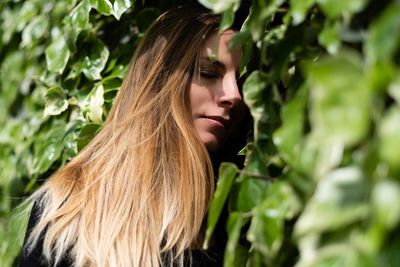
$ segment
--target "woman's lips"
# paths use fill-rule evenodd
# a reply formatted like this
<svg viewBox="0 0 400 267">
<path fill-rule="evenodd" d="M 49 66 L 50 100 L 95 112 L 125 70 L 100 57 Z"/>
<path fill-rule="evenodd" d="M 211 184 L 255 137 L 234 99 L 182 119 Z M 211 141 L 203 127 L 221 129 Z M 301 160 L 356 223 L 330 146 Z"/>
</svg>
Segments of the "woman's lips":
<svg viewBox="0 0 400 267">
<path fill-rule="evenodd" d="M 228 128 L 230 123 L 230 121 L 229 119 L 222 116 L 206 115 L 207 116 L 202 116 L 202 118 L 207 119 L 210 124 L 214 126 L 224 128 Z"/>
</svg>

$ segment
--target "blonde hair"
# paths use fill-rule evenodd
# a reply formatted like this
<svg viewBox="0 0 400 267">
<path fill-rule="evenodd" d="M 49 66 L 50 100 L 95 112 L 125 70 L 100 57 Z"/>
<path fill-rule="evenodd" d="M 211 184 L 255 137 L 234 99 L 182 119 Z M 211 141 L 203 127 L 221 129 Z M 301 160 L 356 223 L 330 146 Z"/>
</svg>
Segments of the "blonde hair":
<svg viewBox="0 0 400 267">
<path fill-rule="evenodd" d="M 211 162 L 207 151 L 194 130 L 188 98 L 188 90 L 197 66 L 203 44 L 208 37 L 215 32 L 219 24 L 219 17 L 198 8 L 186 7 L 166 12 L 153 23 L 135 53 L 119 93 L 101 131 L 77 156 L 51 176 L 46 182 L 31 198 L 42 207 L 41 217 L 28 238 L 28 249 L 34 247 L 43 235 L 43 256 L 55 265 L 67 254 L 75 266 L 116 266 L 120 267 L 143 266 L 159 266 L 166 258 L 170 264 L 183 265 L 185 251 L 200 248 L 203 241 L 202 225 L 214 188 L 214 176 Z"/>
</svg>

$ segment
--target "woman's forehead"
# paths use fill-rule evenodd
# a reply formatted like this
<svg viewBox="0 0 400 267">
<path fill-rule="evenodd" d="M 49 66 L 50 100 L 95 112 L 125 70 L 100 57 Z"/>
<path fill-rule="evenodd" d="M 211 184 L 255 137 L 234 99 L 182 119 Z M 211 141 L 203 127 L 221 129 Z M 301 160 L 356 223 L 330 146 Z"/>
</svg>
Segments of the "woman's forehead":
<svg viewBox="0 0 400 267">
<path fill-rule="evenodd" d="M 236 61 L 240 60 L 241 54 L 241 47 L 236 47 L 233 49 L 229 49 L 229 42 L 235 34 L 236 32 L 232 30 L 228 30 L 221 33 L 216 33 L 210 36 L 204 45 L 202 52 L 202 57 L 207 57 L 213 60 L 217 59 L 222 60 L 230 58 L 231 60 Z"/>
</svg>

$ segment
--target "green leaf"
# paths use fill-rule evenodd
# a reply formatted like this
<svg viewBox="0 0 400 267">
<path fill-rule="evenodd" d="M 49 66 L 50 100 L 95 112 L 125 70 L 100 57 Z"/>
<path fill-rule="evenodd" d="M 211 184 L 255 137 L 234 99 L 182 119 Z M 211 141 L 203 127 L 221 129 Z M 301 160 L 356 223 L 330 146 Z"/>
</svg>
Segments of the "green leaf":
<svg viewBox="0 0 400 267">
<path fill-rule="evenodd" d="M 103 117 L 102 119 L 103 114 L 104 94 L 104 88 L 102 84 L 99 84 L 93 89 L 94 91 L 89 100 L 89 109 L 88 116 L 91 121 L 95 123 L 101 124 L 103 121 Z"/>
<path fill-rule="evenodd" d="M 132 4 L 131 0 L 115 0 L 113 6 L 113 14 L 116 19 L 119 20 L 123 13 L 124 13 L 130 8 Z M 134 3 L 135 0 L 133 0 Z"/>
<path fill-rule="evenodd" d="M 314 4 L 316 0 L 291 0 L 290 3 L 290 12 L 293 19 L 293 24 L 296 25 L 297 25 L 303 22 L 306 16 L 308 9 Z"/>
<path fill-rule="evenodd" d="M 400 12 L 400 6 L 399 2 L 394 2 L 389 5 L 381 15 L 373 22 L 369 30 L 368 38 L 366 42 L 364 43 L 367 56 L 367 59 L 371 62 L 381 61 L 384 62 L 389 62 L 393 60 L 393 57 L 400 44 L 400 33 L 398 30 L 400 27 L 400 16 L 398 15 Z"/>
<path fill-rule="evenodd" d="M 236 11 L 240 4 L 240 1 L 238 0 L 199 0 L 199 3 L 208 8 L 211 9 L 216 13 L 220 13 L 224 12 L 229 9 L 232 8 Z"/>
<path fill-rule="evenodd" d="M 35 4 L 30 1 L 25 1 L 22 6 L 18 13 L 17 12 L 18 17 L 16 21 L 17 23 L 17 30 L 22 31 L 28 22 L 33 18 L 34 18 L 37 13 L 37 8 Z"/>
<path fill-rule="evenodd" d="M 94 8 L 100 13 L 107 16 L 111 14 L 112 13 L 112 9 L 113 7 L 110 1 L 108 0 L 90 0 L 90 2 L 93 8 Z"/>
<path fill-rule="evenodd" d="M 103 42 L 99 39 L 94 39 L 89 45 L 86 56 L 84 57 L 82 65 L 82 70 L 84 74 L 88 79 L 93 80 L 98 80 L 102 78 L 101 73 L 105 66 L 107 62 L 109 55 L 109 51 Z"/>
<path fill-rule="evenodd" d="M 266 23 L 268 22 L 270 17 L 274 15 L 274 14 L 282 4 L 285 0 L 273 0 L 271 1 L 254 1 L 252 6 L 250 12 L 248 19 L 246 23 L 246 29 L 250 31 L 252 35 L 254 41 L 258 41 L 264 35 Z"/>
<path fill-rule="evenodd" d="M 399 161 L 400 163 L 400 142 L 399 144 L 400 136 L 400 107 L 393 106 L 381 120 L 381 124 L 379 128 L 379 154 L 382 160 L 388 163 L 393 170 L 398 171 L 400 168 Z"/>
<path fill-rule="evenodd" d="M 365 201 L 367 196 L 367 189 L 363 175 L 359 169 L 355 167 L 347 167 L 339 169 L 333 171 L 321 179 L 318 184 L 314 194 L 311 199 L 307 202 L 305 209 L 298 220 L 295 227 L 295 232 L 296 236 L 313 235 L 327 231 L 331 231 L 338 230 L 366 217 L 369 211 L 369 204 Z"/>
<path fill-rule="evenodd" d="M 291 165 L 295 165 L 298 160 L 298 156 L 300 155 L 300 143 L 302 139 L 304 133 L 305 111 L 307 100 L 307 94 L 306 87 L 302 86 L 291 101 L 284 105 L 281 110 L 282 126 L 274 132 L 273 139 L 274 143 L 277 147 L 282 157 Z"/>
<path fill-rule="evenodd" d="M 240 76 L 241 78 L 243 74 L 247 72 L 247 70 L 246 66 L 249 62 L 251 58 L 252 53 L 253 45 L 250 32 L 245 30 L 235 34 L 229 43 L 229 49 L 232 49 L 238 46 L 240 46 L 242 50 L 242 55 L 239 68 Z"/>
<path fill-rule="evenodd" d="M 84 30 L 89 29 L 90 24 L 89 23 L 89 14 L 92 7 L 91 6 L 89 0 L 84 0 L 77 5 L 70 13 L 69 16 L 64 18 L 64 31 L 66 34 L 69 47 L 75 49 L 75 45 L 78 36 L 80 32 Z"/>
<path fill-rule="evenodd" d="M 45 116 L 58 115 L 64 111 L 68 108 L 68 102 L 66 98 L 66 94 L 63 89 L 62 89 L 58 87 L 53 87 L 55 88 L 51 88 L 46 92 L 45 99 L 46 106 L 45 107 L 44 114 Z"/>
<path fill-rule="evenodd" d="M 396 181 L 385 179 L 387 180 L 379 181 L 374 187 L 372 193 L 372 205 L 375 216 L 373 217 L 380 223 L 378 224 L 384 225 L 387 229 L 391 230 L 399 224 L 400 218 L 400 206 L 397 204 L 400 203 L 400 184 Z"/>
<path fill-rule="evenodd" d="M 24 47 L 31 47 L 43 37 L 44 37 L 48 30 L 48 20 L 46 17 L 42 16 L 37 16 L 29 22 L 29 23 L 24 29 L 22 33 L 22 39 L 21 46 Z"/>
<path fill-rule="evenodd" d="M 269 182 L 264 180 L 246 177 L 239 186 L 238 193 L 236 197 L 237 204 L 236 209 L 242 212 L 249 212 L 261 202 L 264 198 L 267 192 L 267 187 L 269 186 Z"/>
<path fill-rule="evenodd" d="M 334 18 L 341 16 L 339 15 L 347 14 L 347 15 L 361 11 L 364 7 L 367 4 L 368 0 L 355 0 L 347 1 L 327 0 L 316 0 L 316 1 L 327 16 Z"/>
<path fill-rule="evenodd" d="M 206 236 L 203 246 L 204 249 L 207 249 L 211 237 L 223 207 L 226 200 L 230 191 L 230 189 L 237 174 L 238 170 L 235 164 L 229 163 L 222 163 L 219 169 L 219 173 L 218 178 L 216 189 L 212 200 L 210 206 L 208 213 Z"/>
<path fill-rule="evenodd" d="M 318 35 L 318 40 L 321 45 L 325 47 L 330 54 L 336 54 L 338 51 L 341 45 L 339 37 L 340 26 L 340 22 L 338 21 L 330 22 L 332 21 L 326 21 L 322 32 Z"/>
<path fill-rule="evenodd" d="M 45 51 L 47 67 L 49 71 L 56 72 L 61 75 L 66 66 L 70 56 L 70 52 L 67 45 L 66 41 L 59 28 L 53 28 L 52 31 L 53 40 L 49 47 L 47 47 Z"/>
<path fill-rule="evenodd" d="M 362 67 L 362 63 L 357 55 L 353 53 L 343 53 L 333 57 L 326 57 L 313 64 L 309 64 L 307 69 L 308 79 L 308 83 L 310 86 L 311 106 L 310 119 L 314 141 L 320 144 L 327 143 L 342 145 L 350 145 L 360 141 L 367 133 L 369 126 L 369 114 L 371 103 L 371 91 L 369 87 Z"/>
<path fill-rule="evenodd" d="M 232 8 L 225 10 L 223 13 L 220 25 L 220 27 L 219 31 L 222 32 L 230 28 L 232 25 L 234 21 L 234 16 L 235 14 L 233 8 Z"/>
<path fill-rule="evenodd" d="M 253 248 L 263 254 L 264 261 L 267 266 L 271 266 L 274 257 L 275 258 L 283 242 L 284 228 L 284 219 L 292 219 L 300 210 L 300 206 L 292 188 L 286 183 L 281 181 L 277 181 L 270 186 L 265 198 L 263 202 L 256 207 L 247 235 L 247 239 L 252 243 Z"/>
<path fill-rule="evenodd" d="M 250 109 L 251 114 L 254 120 L 254 125 L 257 126 L 263 114 L 264 108 L 260 107 L 260 103 L 262 103 L 262 94 L 266 88 L 267 84 L 266 78 L 258 71 L 254 71 L 246 80 L 243 86 L 243 92 L 244 100 L 247 105 Z M 258 131 L 258 127 L 254 127 L 255 134 L 254 132 L 255 139 L 258 139 L 259 134 Z"/>
<path fill-rule="evenodd" d="M 238 262 L 237 255 L 237 249 L 238 243 L 240 236 L 241 230 L 244 224 L 247 223 L 248 219 L 243 217 L 244 216 L 240 213 L 236 212 L 232 212 L 229 216 L 227 225 L 228 239 L 224 255 L 224 267 L 239 266 L 234 264 L 236 263 L 234 262 Z"/>
<path fill-rule="evenodd" d="M 55 120 L 51 125 L 49 130 L 45 129 L 39 132 L 38 138 L 35 140 L 34 147 L 34 158 L 33 167 L 35 173 L 41 174 L 47 171 L 56 160 L 58 160 L 61 154 L 64 147 L 63 139 L 64 139 L 66 125 L 64 121 L 60 120 Z"/>
<path fill-rule="evenodd" d="M 95 136 L 98 132 L 101 127 L 101 125 L 100 124 L 90 123 L 88 124 L 87 124 L 83 127 L 82 128 L 79 135 L 77 139 L 77 145 L 78 151 L 81 151 Z"/>
</svg>

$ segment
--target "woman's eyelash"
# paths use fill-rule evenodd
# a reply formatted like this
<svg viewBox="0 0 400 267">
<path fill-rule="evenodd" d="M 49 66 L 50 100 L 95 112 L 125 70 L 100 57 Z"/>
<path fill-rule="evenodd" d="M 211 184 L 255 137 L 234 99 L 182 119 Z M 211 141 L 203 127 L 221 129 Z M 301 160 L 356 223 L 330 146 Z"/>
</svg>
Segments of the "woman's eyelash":
<svg viewBox="0 0 400 267">
<path fill-rule="evenodd" d="M 208 79 L 217 79 L 221 76 L 220 75 L 218 72 L 206 70 L 201 70 L 200 73 L 201 78 Z"/>
</svg>

